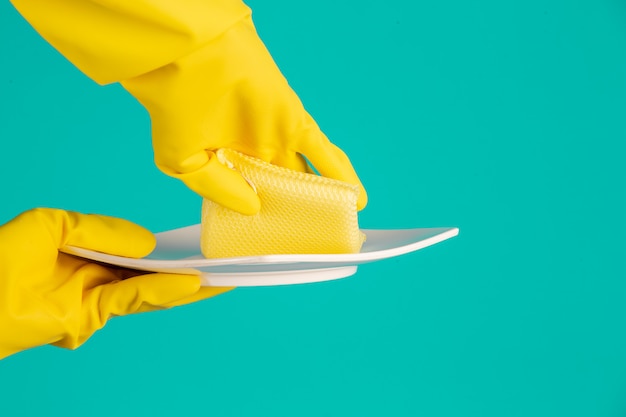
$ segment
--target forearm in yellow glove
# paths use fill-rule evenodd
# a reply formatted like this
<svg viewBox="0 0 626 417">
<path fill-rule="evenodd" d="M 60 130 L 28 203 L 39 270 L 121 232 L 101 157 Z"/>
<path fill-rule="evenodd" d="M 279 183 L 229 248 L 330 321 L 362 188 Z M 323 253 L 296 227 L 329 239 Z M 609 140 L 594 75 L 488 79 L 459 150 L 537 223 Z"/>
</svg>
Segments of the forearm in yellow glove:
<svg viewBox="0 0 626 417">
<path fill-rule="evenodd" d="M 0 359 L 28 348 L 49 344 L 72 349 L 81 345 L 111 317 L 162 309 L 210 297 L 230 289 L 201 287 L 199 278 L 191 275 L 154 274 L 139 275 L 138 271 L 110 268 L 62 253 L 58 250 L 69 245 L 127 257 L 143 257 L 154 248 L 155 238 L 150 232 L 128 221 L 99 215 L 88 215 L 51 209 L 35 209 L 22 214 L 0 228 Z"/>
<path fill-rule="evenodd" d="M 254 191 L 238 173 L 220 165 L 213 152 L 219 148 L 230 148 L 277 165 L 300 171 L 307 170 L 304 155 L 322 175 L 359 185 L 358 209 L 364 208 L 367 200 L 366 194 L 347 156 L 325 136 L 280 72 L 255 30 L 248 7 L 238 0 L 135 0 L 11 0 L 16 7 L 44 38 L 87 74 L 99 82 L 118 81 L 145 106 L 151 115 L 155 161 L 162 171 L 185 182 L 190 188 L 206 198 L 245 214 L 257 213 L 260 203 Z"/>
<path fill-rule="evenodd" d="M 55 48 L 89 77 L 101 84 L 116 82 L 151 71 L 190 53 L 220 34 L 244 17 L 250 14 L 250 9 L 240 0 L 10 0 L 23 17 Z"/>
</svg>

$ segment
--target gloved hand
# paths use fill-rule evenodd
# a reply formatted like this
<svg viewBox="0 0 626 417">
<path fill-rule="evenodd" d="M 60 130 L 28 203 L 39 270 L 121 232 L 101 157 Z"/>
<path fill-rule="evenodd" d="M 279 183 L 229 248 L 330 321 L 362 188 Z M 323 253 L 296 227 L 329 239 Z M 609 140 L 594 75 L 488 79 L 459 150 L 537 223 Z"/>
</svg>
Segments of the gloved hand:
<svg viewBox="0 0 626 417">
<path fill-rule="evenodd" d="M 249 8 L 240 0 L 193 1 L 189 0 L 10 0 L 42 36 L 88 76 L 100 83 L 120 82 L 149 110 L 153 125 L 153 144 L 156 163 L 162 171 L 183 181 L 200 195 L 242 213 L 251 214 L 259 210 L 259 199 L 241 176 L 218 163 L 214 155 L 216 148 L 227 147 L 274 164 L 301 171 L 307 170 L 303 154 L 322 175 L 360 185 L 359 210 L 366 205 L 367 196 L 347 156 L 326 138 L 282 75 L 254 29 Z"/>
<path fill-rule="evenodd" d="M 81 345 L 111 317 L 162 309 L 214 296 L 230 289 L 201 287 L 198 276 L 166 274 L 145 274 L 135 271 L 107 267 L 59 252 L 65 246 L 74 246 L 122 256 L 135 257 L 145 256 L 154 248 L 155 238 L 150 232 L 128 221 L 99 215 L 88 215 L 51 209 L 36 209 L 23 213 L 0 228 L 0 359 L 22 350 L 47 344 L 73 349 Z"/>
<path fill-rule="evenodd" d="M 219 148 L 230 148 L 273 164 L 299 171 L 308 171 L 303 154 L 322 175 L 361 186 L 357 208 L 363 208 L 367 200 L 366 194 L 346 154 L 327 139 L 282 75 L 257 34 L 249 15 L 196 51 L 154 71 L 123 81 L 122 85 L 148 109 L 152 119 L 153 143 L 156 163 L 162 171 L 185 182 L 190 188 L 206 198 L 245 214 L 255 214 L 261 206 L 255 192 L 237 172 L 219 163 L 215 157 L 214 151 Z"/>
</svg>

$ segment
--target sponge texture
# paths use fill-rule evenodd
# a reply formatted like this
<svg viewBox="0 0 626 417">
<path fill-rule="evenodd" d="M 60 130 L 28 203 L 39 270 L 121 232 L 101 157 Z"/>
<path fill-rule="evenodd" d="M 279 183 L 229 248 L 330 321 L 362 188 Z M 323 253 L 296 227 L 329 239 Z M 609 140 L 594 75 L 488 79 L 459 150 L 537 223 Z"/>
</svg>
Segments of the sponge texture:
<svg viewBox="0 0 626 417">
<path fill-rule="evenodd" d="M 359 190 L 358 186 L 312 174 L 299 172 L 276 166 L 229 149 L 221 149 L 216 152 L 220 162 L 240 172 L 256 190 L 261 202 L 261 208 L 258 214 L 251 216 L 243 215 L 205 199 L 203 203 L 202 216 L 201 251 L 206 258 L 215 258 L 275 254 L 309 254 L 358 253 L 366 237 L 359 229 L 356 205 Z"/>
</svg>

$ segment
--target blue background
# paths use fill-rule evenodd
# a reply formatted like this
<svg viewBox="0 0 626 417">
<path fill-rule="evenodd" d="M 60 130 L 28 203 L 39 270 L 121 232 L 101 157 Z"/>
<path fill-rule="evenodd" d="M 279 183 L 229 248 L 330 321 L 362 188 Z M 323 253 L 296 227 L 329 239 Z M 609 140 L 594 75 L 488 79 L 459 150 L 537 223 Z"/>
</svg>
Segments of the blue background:
<svg viewBox="0 0 626 417">
<path fill-rule="evenodd" d="M 414 254 L 360 267 L 358 274 L 345 280 L 300 286 L 239 289 L 213 299 L 168 311 L 115 319 L 76 352 L 43 346 L 0 361 L 0 415 L 128 416 L 143 415 L 282 416 L 619 416 L 626 414 L 626 150 L 626 5 L 619 0 L 419 1 L 270 1 L 250 0 L 259 32 L 295 90 L 326 133 L 349 154 L 369 191 L 370 203 L 360 217 L 365 228 L 459 226 L 461 236 Z M 156 232 L 199 222 L 200 200 L 180 183 L 161 174 L 153 165 L 148 115 L 119 85 L 100 87 L 81 74 L 28 26 L 6 1 L 0 4 L 0 178 L 0 223 L 31 207 L 47 206 L 119 216 L 138 222 Z"/>
</svg>

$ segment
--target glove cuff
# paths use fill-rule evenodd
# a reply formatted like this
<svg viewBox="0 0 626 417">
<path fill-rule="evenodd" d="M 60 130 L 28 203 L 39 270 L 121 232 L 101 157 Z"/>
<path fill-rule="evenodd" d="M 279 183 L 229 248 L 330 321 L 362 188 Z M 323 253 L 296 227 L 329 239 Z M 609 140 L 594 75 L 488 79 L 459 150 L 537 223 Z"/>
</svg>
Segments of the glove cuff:
<svg viewBox="0 0 626 417">
<path fill-rule="evenodd" d="M 150 0 L 130 1 L 108 0 L 91 1 L 59 0 L 12 0 L 13 5 L 40 35 L 83 72 L 98 83 L 105 84 L 131 78 L 154 70 L 190 53 L 225 31 L 238 21 L 251 14 L 250 9 L 240 0 L 215 0 L 203 2 L 187 0 L 171 1 L 167 2 Z"/>
</svg>

